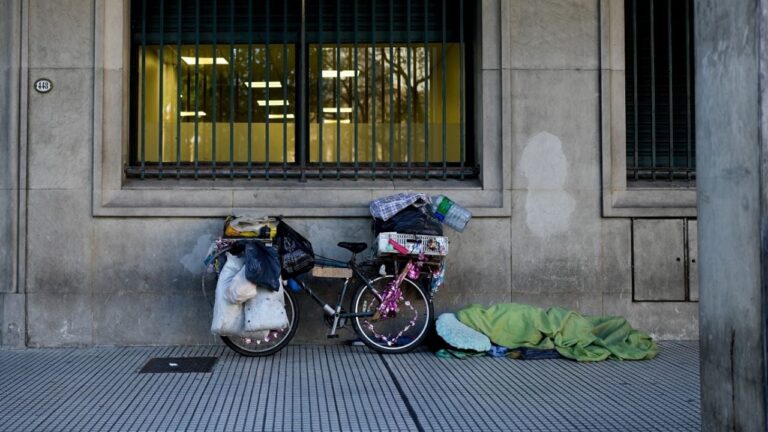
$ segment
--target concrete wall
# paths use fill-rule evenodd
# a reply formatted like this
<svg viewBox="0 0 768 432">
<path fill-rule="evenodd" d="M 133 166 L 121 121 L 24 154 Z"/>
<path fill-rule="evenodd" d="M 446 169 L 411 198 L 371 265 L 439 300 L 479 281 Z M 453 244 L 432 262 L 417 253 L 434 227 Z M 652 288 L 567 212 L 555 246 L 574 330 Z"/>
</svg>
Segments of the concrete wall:
<svg viewBox="0 0 768 432">
<path fill-rule="evenodd" d="M 714 431 L 728 430 L 761 431 L 766 429 L 766 294 L 768 271 L 768 127 L 768 2 L 761 0 L 740 0 L 731 2 L 705 1 L 697 3 L 695 26 L 701 29 L 696 35 L 697 120 L 697 165 L 699 169 L 699 226 L 701 294 L 701 373 L 702 429 Z"/>
<path fill-rule="evenodd" d="M 478 140 L 482 153 L 484 181 L 503 179 L 501 197 L 510 196 L 512 203 L 491 211 L 469 205 L 478 215 L 463 234 L 448 232 L 452 240 L 445 285 L 436 299 L 437 312 L 455 310 L 469 304 L 513 301 L 573 308 L 585 313 L 621 315 L 659 338 L 698 338 L 697 302 L 639 303 L 632 301 L 631 219 L 601 217 L 601 79 L 610 69 L 600 58 L 601 27 L 606 19 L 595 0 L 552 0 L 541 3 L 523 0 L 483 0 L 480 21 L 484 32 L 479 43 L 476 94 L 492 96 L 477 107 L 477 121 L 490 122 L 496 129 L 481 128 Z M 103 113 L 102 99 L 113 96 L 94 93 L 94 80 L 118 72 L 94 63 L 94 38 L 99 26 L 89 20 L 104 0 L 24 0 L 28 29 L 29 81 L 45 76 L 54 82 L 54 91 L 44 95 L 30 91 L 28 104 L 21 106 L 29 124 L 28 137 L 19 144 L 27 153 L 25 200 L 25 280 L 21 292 L 26 295 L 27 346 L 211 343 L 217 340 L 208 333 L 210 309 L 201 291 L 202 258 L 211 240 L 221 231 L 221 217 L 162 217 L 98 216 L 94 184 L 101 186 L 100 148 L 109 141 L 101 136 L 93 115 Z M 370 241 L 369 223 L 362 200 L 357 207 L 338 212 L 345 217 L 295 217 L 290 222 L 311 240 L 320 254 L 343 257 L 342 251 L 334 246 L 337 241 Z M 325 341 L 317 310 L 305 299 L 298 341 Z M 482 189 L 459 192 L 470 198 L 492 192 Z M 339 201 L 362 193 L 333 191 Z M 332 289 L 326 286 L 320 293 L 332 297 Z M 439 190 L 441 185 L 430 182 L 430 189 Z M 492 140 L 501 140 L 501 146 L 491 147 Z"/>
</svg>

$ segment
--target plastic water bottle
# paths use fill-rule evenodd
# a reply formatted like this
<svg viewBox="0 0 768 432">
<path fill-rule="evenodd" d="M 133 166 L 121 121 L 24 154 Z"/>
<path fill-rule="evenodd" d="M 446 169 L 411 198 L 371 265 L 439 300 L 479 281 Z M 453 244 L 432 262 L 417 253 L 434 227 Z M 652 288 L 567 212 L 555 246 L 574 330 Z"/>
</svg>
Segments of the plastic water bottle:
<svg viewBox="0 0 768 432">
<path fill-rule="evenodd" d="M 431 206 L 435 216 L 437 218 L 443 223 L 460 232 L 464 230 L 472 215 L 468 210 L 460 206 L 445 196 L 441 195 L 433 196 Z"/>
</svg>

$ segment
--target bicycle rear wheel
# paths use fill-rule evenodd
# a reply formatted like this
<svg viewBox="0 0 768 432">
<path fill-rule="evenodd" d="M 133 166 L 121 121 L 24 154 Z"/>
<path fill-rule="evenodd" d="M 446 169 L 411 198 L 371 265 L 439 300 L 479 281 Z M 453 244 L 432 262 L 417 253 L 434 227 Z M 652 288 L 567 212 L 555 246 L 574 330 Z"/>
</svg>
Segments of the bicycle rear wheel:
<svg viewBox="0 0 768 432">
<path fill-rule="evenodd" d="M 289 289 L 284 289 L 285 297 L 285 308 L 289 323 L 286 328 L 266 331 L 262 332 L 257 332 L 251 337 L 227 336 L 221 336 L 222 341 L 230 348 L 241 355 L 252 357 L 267 356 L 275 353 L 285 347 L 291 340 L 295 334 L 299 320 L 299 314 L 298 305 L 296 301 L 295 294 Z"/>
<path fill-rule="evenodd" d="M 377 351 L 385 353 L 402 353 L 410 351 L 418 346 L 426 338 L 433 315 L 433 306 L 427 293 L 416 283 L 406 278 L 400 286 L 402 295 L 396 312 L 388 316 L 378 313 L 382 294 L 386 292 L 394 278 L 391 274 L 374 279 L 371 283 L 373 290 L 368 286 L 364 284 L 357 289 L 353 297 L 351 309 L 353 313 L 374 313 L 373 317 L 353 317 L 353 328 L 367 346 Z"/>
</svg>

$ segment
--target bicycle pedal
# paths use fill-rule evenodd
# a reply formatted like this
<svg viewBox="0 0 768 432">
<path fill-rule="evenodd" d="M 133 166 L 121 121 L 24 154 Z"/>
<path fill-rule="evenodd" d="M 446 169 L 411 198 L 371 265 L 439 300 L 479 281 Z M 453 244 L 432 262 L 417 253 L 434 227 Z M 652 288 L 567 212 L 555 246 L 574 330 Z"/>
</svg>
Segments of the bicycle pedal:
<svg viewBox="0 0 768 432">
<path fill-rule="evenodd" d="M 335 334 L 331 335 L 327 335 L 327 338 L 330 339 L 334 339 L 339 337 L 339 335 L 338 334 Z"/>
</svg>

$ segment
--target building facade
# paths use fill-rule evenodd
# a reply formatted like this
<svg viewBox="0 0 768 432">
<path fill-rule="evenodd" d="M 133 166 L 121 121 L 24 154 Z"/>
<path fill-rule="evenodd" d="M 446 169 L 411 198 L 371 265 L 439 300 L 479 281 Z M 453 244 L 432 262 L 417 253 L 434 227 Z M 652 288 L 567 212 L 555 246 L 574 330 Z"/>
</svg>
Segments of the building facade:
<svg viewBox="0 0 768 432">
<path fill-rule="evenodd" d="M 436 312 L 453 311 L 472 303 L 519 302 L 571 308 L 586 314 L 624 315 L 634 325 L 661 339 L 698 339 L 697 227 L 693 98 L 692 1 L 557 0 L 542 2 L 512 0 L 379 2 L 370 10 L 367 2 L 220 2 L 215 28 L 204 28 L 207 15 L 171 0 L 161 1 L 161 25 L 140 0 L 0 0 L 0 145 L 0 317 L 2 346 L 59 346 L 211 343 L 210 307 L 201 290 L 202 259 L 228 214 L 282 214 L 325 256 L 345 258 L 338 241 L 372 241 L 367 205 L 372 199 L 404 190 L 443 194 L 471 210 L 474 216 L 464 233 L 446 231 L 451 240 L 445 284 L 435 299 Z M 321 317 L 307 301 L 298 340 L 323 341 L 324 328 L 307 324 Z M 241 144 L 248 134 L 273 134 L 254 147 Z M 247 76 L 254 61 L 274 73 L 259 77 Z M 236 9 L 254 3 L 273 5 L 268 11 Z M 272 111 L 271 97 L 284 101 Z M 215 143 L 199 142 L 203 133 Z"/>
</svg>

